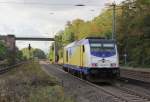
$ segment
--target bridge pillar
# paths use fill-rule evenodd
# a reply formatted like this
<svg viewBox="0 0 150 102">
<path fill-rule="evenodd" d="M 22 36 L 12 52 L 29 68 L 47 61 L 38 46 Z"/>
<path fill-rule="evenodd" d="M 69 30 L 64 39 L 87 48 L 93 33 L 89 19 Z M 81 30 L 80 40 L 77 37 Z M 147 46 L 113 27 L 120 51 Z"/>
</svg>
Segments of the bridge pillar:
<svg viewBox="0 0 150 102">
<path fill-rule="evenodd" d="M 5 41 L 7 48 L 8 46 L 8 50 L 13 51 L 15 51 L 16 46 L 15 45 L 15 36 L 13 35 L 8 35 L 5 37 Z"/>
<path fill-rule="evenodd" d="M 7 54 L 8 58 L 8 62 L 10 65 L 15 63 L 16 51 L 15 40 L 15 36 L 13 35 L 7 35 L 5 38 L 5 43 L 8 49 L 8 56 Z"/>
</svg>

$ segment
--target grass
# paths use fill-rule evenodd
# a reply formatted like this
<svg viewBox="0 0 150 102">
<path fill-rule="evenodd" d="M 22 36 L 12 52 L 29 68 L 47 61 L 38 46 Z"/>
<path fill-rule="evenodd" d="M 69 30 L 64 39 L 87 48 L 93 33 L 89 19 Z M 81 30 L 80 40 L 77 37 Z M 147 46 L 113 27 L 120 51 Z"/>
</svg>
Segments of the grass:
<svg viewBox="0 0 150 102">
<path fill-rule="evenodd" d="M 74 102 L 72 98 L 66 97 L 65 96 L 63 90 L 63 89 L 59 84 L 55 77 L 49 76 L 42 70 L 41 69 L 39 63 L 34 61 L 29 62 L 31 63 L 25 65 L 25 64 L 19 67 L 14 69 L 7 73 L 2 75 L 0 75 L 0 102 Z"/>
</svg>

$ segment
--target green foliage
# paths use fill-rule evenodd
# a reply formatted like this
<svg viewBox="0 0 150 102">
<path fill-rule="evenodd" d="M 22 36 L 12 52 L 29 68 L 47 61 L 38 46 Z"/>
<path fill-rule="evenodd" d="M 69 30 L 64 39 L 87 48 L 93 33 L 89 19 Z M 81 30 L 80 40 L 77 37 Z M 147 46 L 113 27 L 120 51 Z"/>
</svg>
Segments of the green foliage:
<svg viewBox="0 0 150 102">
<path fill-rule="evenodd" d="M 150 58 L 150 52 L 149 48 L 150 44 L 150 21 L 149 23 L 150 15 L 150 4 L 149 0 L 137 0 L 133 3 L 129 0 L 129 2 L 125 3 L 123 3 L 123 7 L 122 14 L 121 16 L 118 16 L 117 27 L 117 39 L 119 43 L 120 55 L 123 55 L 125 52 L 126 49 L 128 51 L 126 51 L 128 55 L 127 58 L 129 65 L 134 66 L 141 66 L 148 67 L 150 66 L 150 62 L 148 61 Z M 120 59 L 123 60 L 123 57 L 121 56 Z"/>
<path fill-rule="evenodd" d="M 65 96 L 63 89 L 59 84 L 58 80 L 53 76 L 48 75 L 40 68 L 40 64 L 38 62 L 34 61 L 31 61 L 27 63 L 17 67 L 10 71 L 6 74 L 1 75 L 0 80 L 1 81 L 0 88 L 0 102 L 39 102 L 74 102 L 72 98 L 70 96 L 68 97 Z"/>
<path fill-rule="evenodd" d="M 18 61 L 19 61 L 23 60 L 22 55 L 22 54 L 16 47 L 16 51 L 12 51 L 7 48 L 5 44 L 6 43 L 4 43 L 0 41 L 0 60 L 2 60 L 6 62 L 5 64 L 10 65 L 11 65 L 17 62 Z"/>
<path fill-rule="evenodd" d="M 24 58 L 29 59 L 33 58 L 33 53 L 34 49 L 32 48 L 31 47 L 30 52 L 28 48 L 25 48 L 21 50 L 23 54 L 23 56 Z"/>
<path fill-rule="evenodd" d="M 8 50 L 7 53 L 7 57 L 6 58 L 8 62 L 8 65 L 12 65 L 16 63 L 16 53 L 17 52 L 13 51 Z"/>
<path fill-rule="evenodd" d="M 45 53 L 40 49 L 35 49 L 31 48 L 30 50 L 27 48 L 25 48 L 21 50 L 24 58 L 29 59 L 36 57 L 40 59 L 45 59 L 46 57 Z"/>
<path fill-rule="evenodd" d="M 40 59 L 45 59 L 46 57 L 45 53 L 40 49 L 34 49 L 33 54 L 34 57 L 38 57 Z"/>
<path fill-rule="evenodd" d="M 135 0 L 133 3 L 133 0 L 125 0 L 127 1 L 121 3 L 122 7 L 118 7 L 116 10 L 116 32 L 116 37 L 118 44 L 119 51 L 120 57 L 120 61 L 123 65 L 124 59 L 124 54 L 127 53 L 127 61 L 129 65 L 136 66 L 140 66 L 149 67 L 150 65 L 150 47 L 149 49 L 150 43 L 150 21 L 149 23 L 150 17 L 150 0 Z M 72 22 L 68 22 L 64 30 L 60 32 L 59 31 L 56 37 L 55 37 L 58 54 L 62 59 L 63 50 L 62 52 L 63 45 L 64 46 L 76 40 L 79 40 L 88 36 L 97 36 L 111 38 L 112 26 L 112 9 L 110 8 L 108 9 L 107 9 L 98 16 L 94 18 L 94 19 L 90 21 L 86 21 L 79 19 L 73 20 Z M 51 49 L 51 51 L 49 52 L 55 51 Z M 54 47 L 54 43 L 52 46 Z"/>
<path fill-rule="evenodd" d="M 22 51 L 17 51 L 16 58 L 19 60 L 24 60 Z"/>
<path fill-rule="evenodd" d="M 49 56 L 48 56 L 50 61 L 53 62 L 54 62 L 54 43 L 52 43 L 52 46 L 50 48 Z"/>
<path fill-rule="evenodd" d="M 7 49 L 3 42 L 0 41 L 0 60 L 2 60 L 6 58 L 6 55 Z"/>
</svg>

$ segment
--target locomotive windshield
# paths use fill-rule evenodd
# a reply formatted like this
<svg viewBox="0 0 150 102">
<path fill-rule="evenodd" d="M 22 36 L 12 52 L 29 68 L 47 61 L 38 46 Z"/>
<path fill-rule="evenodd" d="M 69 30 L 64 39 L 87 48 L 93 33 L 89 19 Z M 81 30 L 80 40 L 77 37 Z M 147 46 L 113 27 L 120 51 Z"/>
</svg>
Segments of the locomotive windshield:
<svg viewBox="0 0 150 102">
<path fill-rule="evenodd" d="M 91 45 L 90 43 L 91 52 L 114 52 L 115 50 L 115 44 L 113 43 L 92 43 Z"/>
<path fill-rule="evenodd" d="M 115 49 L 115 44 L 113 43 L 111 44 L 103 44 L 103 50 L 107 52 L 108 51 L 109 52 L 113 52 Z"/>
</svg>

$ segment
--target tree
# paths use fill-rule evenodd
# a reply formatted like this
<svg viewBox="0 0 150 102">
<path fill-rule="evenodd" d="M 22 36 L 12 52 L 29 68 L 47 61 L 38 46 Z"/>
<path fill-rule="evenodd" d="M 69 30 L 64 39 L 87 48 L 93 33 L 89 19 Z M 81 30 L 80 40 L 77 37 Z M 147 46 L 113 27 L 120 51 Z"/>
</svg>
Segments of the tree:
<svg viewBox="0 0 150 102">
<path fill-rule="evenodd" d="M 7 49 L 3 42 L 0 41 L 0 60 L 4 60 L 5 59 L 7 54 L 5 53 L 7 53 Z"/>
<path fill-rule="evenodd" d="M 118 32 L 117 38 L 119 42 L 120 55 L 123 55 L 124 51 L 125 53 L 125 48 L 128 55 L 128 63 L 129 65 L 138 66 L 146 66 L 150 65 L 150 62 L 148 65 L 148 61 L 150 58 L 150 51 L 149 47 L 150 45 L 149 41 L 150 37 L 149 38 L 150 28 L 150 21 L 149 23 L 150 15 L 150 1 L 148 0 L 137 0 L 133 2 L 133 0 L 128 0 L 128 2 L 125 2 L 121 5 L 123 5 L 122 14 L 122 16 L 118 17 L 119 19 L 117 26 L 118 25 L 117 33 Z M 124 57 L 121 57 L 121 61 L 123 58 Z"/>
<path fill-rule="evenodd" d="M 150 21 L 149 23 L 150 15 L 150 0 L 127 0 L 121 3 L 122 8 L 116 8 L 116 35 L 116 39 L 118 44 L 120 59 L 122 63 L 124 60 L 124 54 L 126 53 L 127 55 L 128 65 L 137 66 L 150 66 L 150 42 Z M 80 19 L 76 19 L 68 22 L 64 30 L 60 32 L 59 31 L 57 35 L 55 38 L 56 44 L 58 48 L 59 56 L 59 58 L 62 58 L 63 49 L 61 48 L 66 45 L 76 40 L 79 40 L 89 36 L 97 36 L 111 38 L 112 30 L 112 9 L 110 8 L 102 12 L 101 14 L 90 21 L 85 21 Z M 50 52 L 54 51 L 55 50 L 51 50 Z M 54 43 L 52 46 L 54 47 Z"/>
<path fill-rule="evenodd" d="M 29 59 L 35 57 L 36 57 L 40 59 L 45 59 L 46 57 L 45 53 L 40 49 L 35 49 L 31 48 L 29 52 L 29 49 L 27 48 L 25 48 L 21 50 L 23 54 L 23 57 L 27 58 L 25 59 Z"/>
<path fill-rule="evenodd" d="M 33 56 L 38 58 L 41 59 L 45 59 L 46 57 L 45 53 L 40 49 L 34 49 L 33 52 Z"/>
</svg>

